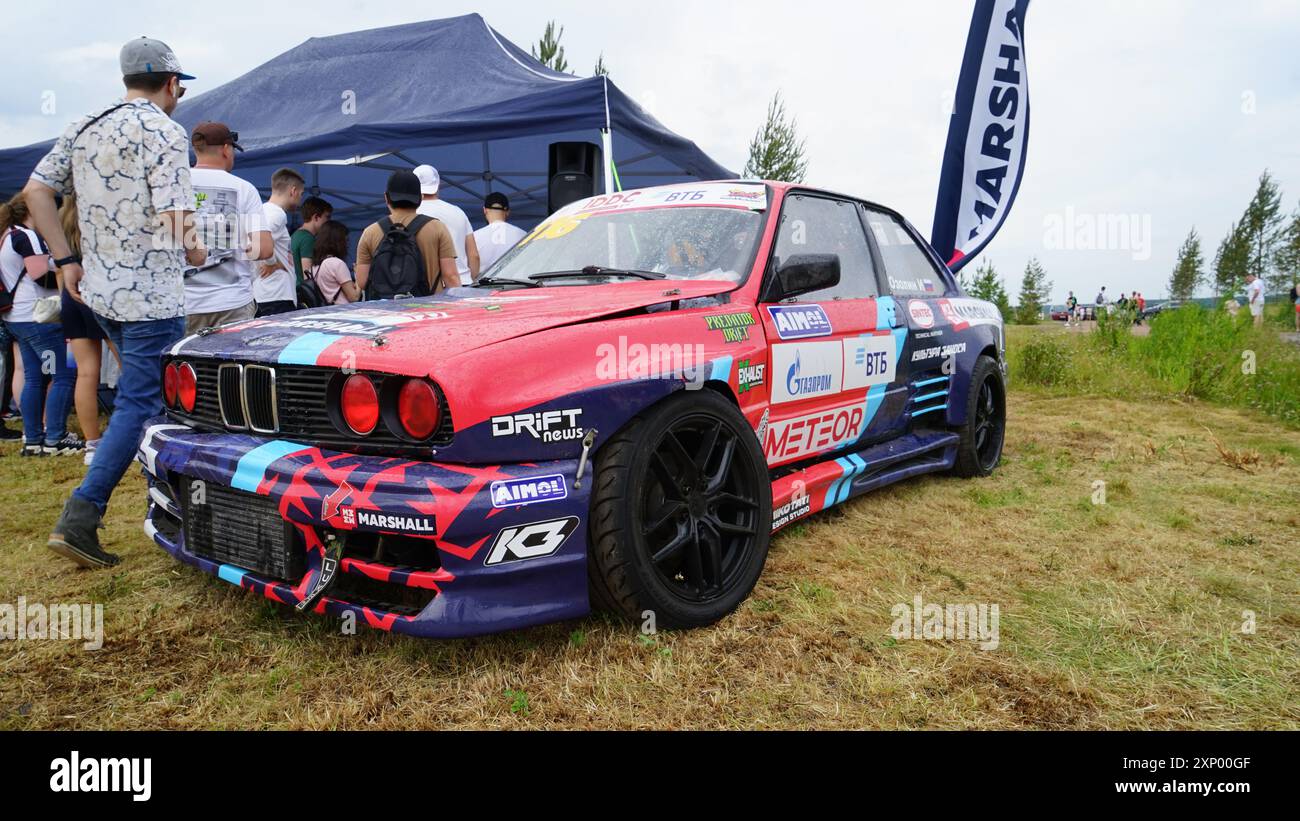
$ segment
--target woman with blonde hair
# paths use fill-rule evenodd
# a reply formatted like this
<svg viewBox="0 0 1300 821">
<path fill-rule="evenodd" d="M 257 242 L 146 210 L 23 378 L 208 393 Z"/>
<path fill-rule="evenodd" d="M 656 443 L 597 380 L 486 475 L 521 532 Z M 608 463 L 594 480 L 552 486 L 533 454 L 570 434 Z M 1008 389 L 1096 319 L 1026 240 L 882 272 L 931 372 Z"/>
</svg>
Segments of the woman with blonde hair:
<svg viewBox="0 0 1300 821">
<path fill-rule="evenodd" d="M 0 306 L 7 306 L 2 315 L 11 334 L 17 339 L 23 364 L 24 380 L 20 401 L 24 433 L 23 456 L 40 456 L 80 452 L 83 444 L 79 437 L 67 431 L 66 423 L 76 374 L 74 367 L 70 367 L 61 325 L 36 322 L 32 313 L 37 300 L 58 295 L 58 280 L 47 246 L 32 226 L 32 219 L 23 195 L 19 194 L 0 207 L 0 282 L 7 297 Z"/>
<path fill-rule="evenodd" d="M 71 348 L 76 364 L 77 373 L 74 395 L 75 410 L 85 441 L 84 463 L 90 466 L 101 436 L 99 421 L 98 394 L 102 361 L 102 350 L 106 337 L 93 312 L 83 303 L 74 299 L 64 288 L 61 293 L 61 319 L 65 336 Z M 65 196 L 59 212 L 60 222 L 73 254 L 81 255 L 81 236 L 75 195 Z"/>
</svg>

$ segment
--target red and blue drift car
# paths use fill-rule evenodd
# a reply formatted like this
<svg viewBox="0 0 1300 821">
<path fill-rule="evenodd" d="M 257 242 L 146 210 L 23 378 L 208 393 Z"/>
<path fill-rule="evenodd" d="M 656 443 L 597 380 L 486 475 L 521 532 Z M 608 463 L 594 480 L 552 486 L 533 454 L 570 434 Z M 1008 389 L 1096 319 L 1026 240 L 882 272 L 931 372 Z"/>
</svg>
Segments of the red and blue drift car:
<svg viewBox="0 0 1300 821">
<path fill-rule="evenodd" d="M 994 305 L 965 296 L 932 248 L 893 210 L 851 197 L 778 183 L 710 182 L 629 191 L 583 199 L 553 214 L 472 285 L 425 297 L 334 306 L 245 321 L 181 340 L 163 360 L 166 414 L 149 423 L 139 452 L 151 487 L 146 533 L 179 560 L 286 605 L 338 616 L 348 613 L 373 627 L 422 636 L 465 636 L 583 616 L 596 607 L 671 628 L 707 625 L 730 613 L 748 596 L 763 568 L 772 533 L 811 514 L 888 483 L 927 472 L 988 475 L 1000 460 L 1005 426 L 1005 348 L 1001 316 Z"/>
</svg>

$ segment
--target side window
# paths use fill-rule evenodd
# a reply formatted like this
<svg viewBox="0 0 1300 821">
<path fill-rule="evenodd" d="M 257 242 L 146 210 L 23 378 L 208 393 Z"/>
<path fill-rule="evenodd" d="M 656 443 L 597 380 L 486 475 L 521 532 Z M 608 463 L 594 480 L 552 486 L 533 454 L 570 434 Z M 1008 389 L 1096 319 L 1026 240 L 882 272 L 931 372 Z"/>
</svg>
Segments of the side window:
<svg viewBox="0 0 1300 821">
<path fill-rule="evenodd" d="M 796 194 L 787 197 L 784 204 L 774 252 L 773 270 L 791 256 L 802 254 L 837 254 L 840 260 L 841 280 L 837 286 L 801 295 L 797 301 L 819 301 L 876 297 L 878 293 L 874 264 L 855 204 L 821 197 Z"/>
<path fill-rule="evenodd" d="M 867 208 L 866 213 L 868 224 L 876 241 L 892 293 L 900 295 L 931 296 L 942 296 L 946 290 L 945 280 L 926 253 L 921 249 L 900 220 L 892 215 Z"/>
</svg>

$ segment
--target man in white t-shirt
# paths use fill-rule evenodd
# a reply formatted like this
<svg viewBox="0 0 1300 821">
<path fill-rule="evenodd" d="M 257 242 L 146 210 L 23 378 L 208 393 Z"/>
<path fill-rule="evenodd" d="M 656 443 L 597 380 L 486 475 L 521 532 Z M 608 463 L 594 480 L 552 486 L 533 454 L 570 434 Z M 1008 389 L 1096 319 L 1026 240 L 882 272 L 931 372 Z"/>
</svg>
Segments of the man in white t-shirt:
<svg viewBox="0 0 1300 821">
<path fill-rule="evenodd" d="M 207 122 L 196 125 L 190 137 L 197 161 L 190 174 L 195 200 L 195 225 L 209 252 L 206 261 L 197 268 L 187 268 L 185 272 L 186 333 L 192 334 L 206 328 L 249 319 L 255 317 L 255 304 L 252 291 L 253 261 L 270 257 L 273 251 L 271 234 L 265 227 L 261 198 L 253 184 L 232 174 L 235 151 L 242 151 L 237 135 L 222 123 Z"/>
<path fill-rule="evenodd" d="M 492 192 L 485 199 L 483 212 L 487 225 L 475 231 L 473 235 L 480 258 L 480 272 L 485 272 L 501 257 L 518 243 L 527 234 L 524 230 L 509 223 L 510 207 L 508 198 L 501 192 Z"/>
<path fill-rule="evenodd" d="M 1247 283 L 1246 290 L 1247 301 L 1255 326 L 1260 327 L 1263 323 L 1264 297 L 1264 282 L 1252 272 L 1246 276 Z"/>
<path fill-rule="evenodd" d="M 450 234 L 457 254 L 456 264 L 462 285 L 469 285 L 478 278 L 480 270 L 480 256 L 470 222 L 463 210 L 439 197 L 440 176 L 437 170 L 429 165 L 420 165 L 413 170 L 421 184 L 422 201 L 416 212 L 441 221 Z"/>
<path fill-rule="evenodd" d="M 256 315 L 260 317 L 291 311 L 297 309 L 296 276 L 291 254 L 291 239 L 287 224 L 287 212 L 298 208 L 305 186 L 305 181 L 299 173 L 289 168 L 281 168 L 272 175 L 272 195 L 263 207 L 266 226 L 272 236 L 273 258 L 257 265 L 257 275 L 253 281 L 253 294 L 257 304 Z"/>
</svg>

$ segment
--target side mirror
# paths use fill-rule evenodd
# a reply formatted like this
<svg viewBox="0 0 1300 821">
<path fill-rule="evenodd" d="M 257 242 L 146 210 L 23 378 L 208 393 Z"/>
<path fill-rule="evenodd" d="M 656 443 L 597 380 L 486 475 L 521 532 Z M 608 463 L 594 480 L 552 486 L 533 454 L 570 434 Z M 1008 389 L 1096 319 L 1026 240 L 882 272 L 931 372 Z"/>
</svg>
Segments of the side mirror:
<svg viewBox="0 0 1300 821">
<path fill-rule="evenodd" d="M 840 283 L 841 275 L 840 260 L 838 254 L 796 254 L 782 260 L 776 271 L 775 284 L 781 293 L 773 295 L 774 299 L 787 299 L 806 293 L 832 287 Z"/>
</svg>

